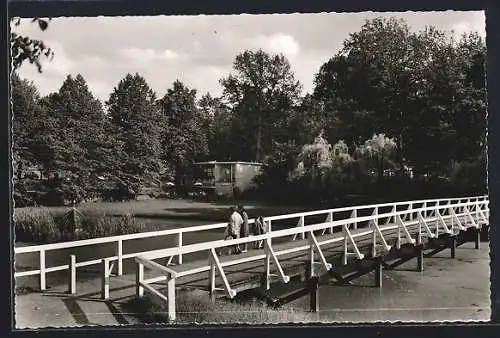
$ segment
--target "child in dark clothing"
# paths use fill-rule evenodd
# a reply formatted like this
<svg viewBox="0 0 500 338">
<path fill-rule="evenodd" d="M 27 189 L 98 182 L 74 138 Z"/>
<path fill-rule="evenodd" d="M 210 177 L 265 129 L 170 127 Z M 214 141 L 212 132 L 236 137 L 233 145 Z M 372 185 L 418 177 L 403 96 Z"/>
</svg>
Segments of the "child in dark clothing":
<svg viewBox="0 0 500 338">
<path fill-rule="evenodd" d="M 253 234 L 256 236 L 261 235 L 265 233 L 264 220 L 262 216 L 258 216 L 260 217 L 256 218 L 253 227 Z M 259 249 L 263 247 L 263 240 L 259 240 L 261 241 L 256 241 L 254 244 L 254 248 L 257 249 Z"/>
</svg>

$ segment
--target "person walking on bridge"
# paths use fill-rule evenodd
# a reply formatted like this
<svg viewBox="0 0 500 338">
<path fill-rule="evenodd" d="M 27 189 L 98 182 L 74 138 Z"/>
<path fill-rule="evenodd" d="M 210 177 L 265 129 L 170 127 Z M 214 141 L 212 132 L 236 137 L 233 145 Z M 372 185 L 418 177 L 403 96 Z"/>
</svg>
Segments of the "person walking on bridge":
<svg viewBox="0 0 500 338">
<path fill-rule="evenodd" d="M 233 239 L 238 239 L 240 236 L 241 227 L 243 223 L 243 220 L 240 214 L 238 213 L 237 208 L 231 206 L 230 211 L 231 209 L 231 214 L 229 219 L 227 231 L 227 235 Z M 241 251 L 239 245 L 235 245 L 233 249 L 233 253 L 237 254 L 241 253 Z"/>
<path fill-rule="evenodd" d="M 264 222 L 264 217 L 260 216 L 255 219 L 253 226 L 253 235 L 256 236 L 262 235 L 265 233 Z M 263 240 L 259 240 L 259 241 L 254 242 L 254 247 L 255 249 L 259 249 L 263 248 Z"/>
<path fill-rule="evenodd" d="M 248 215 L 244 207 L 245 206 L 239 205 L 238 208 L 243 221 L 241 228 L 241 232 L 240 235 L 243 239 L 244 238 L 249 236 L 249 232 Z M 242 252 L 244 253 L 248 251 L 248 243 L 244 243 Z"/>
</svg>

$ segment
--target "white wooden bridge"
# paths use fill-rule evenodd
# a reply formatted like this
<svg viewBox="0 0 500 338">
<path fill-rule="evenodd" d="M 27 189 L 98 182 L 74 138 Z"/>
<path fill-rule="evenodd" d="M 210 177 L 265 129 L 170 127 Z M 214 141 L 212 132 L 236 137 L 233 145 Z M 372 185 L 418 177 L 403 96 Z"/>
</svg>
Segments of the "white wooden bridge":
<svg viewBox="0 0 500 338">
<path fill-rule="evenodd" d="M 39 253 L 39 267 L 35 269 L 15 272 L 16 280 L 28 276 L 38 275 L 40 291 L 46 290 L 46 274 L 58 271 L 66 271 L 68 278 L 68 293 L 76 294 L 77 269 L 92 265 L 101 265 L 101 297 L 108 300 L 114 275 L 122 276 L 124 260 L 135 260 L 135 285 L 137 297 L 143 297 L 145 289 L 166 302 L 170 320 L 176 320 L 175 301 L 176 288 L 187 285 L 207 290 L 213 298 L 218 293 L 233 299 L 240 290 L 259 289 L 263 295 L 273 283 L 288 283 L 294 276 L 306 281 L 306 287 L 281 299 L 270 300 L 278 305 L 309 293 L 313 312 L 318 309 L 318 277 L 327 273 L 340 284 L 346 283 L 370 271 L 375 271 L 375 283 L 380 287 L 382 270 L 392 268 L 412 258 L 417 258 L 417 269 L 422 270 L 424 256 L 449 248 L 453 258 L 457 246 L 461 244 L 466 233 L 472 233 L 478 249 L 480 232 L 483 227 L 489 227 L 489 201 L 487 196 L 409 201 L 338 208 L 267 217 L 265 221 L 266 234 L 233 240 L 203 241 L 203 235 L 195 244 L 183 245 L 183 235 L 190 233 L 201 233 L 226 228 L 227 224 L 222 223 L 176 229 L 60 243 L 15 248 L 16 260 L 20 255 Z M 123 253 L 124 243 L 128 241 L 175 236 L 175 245 L 162 249 Z M 77 247 L 115 244 L 115 255 L 79 262 L 73 251 Z M 223 248 L 248 243 L 250 248 L 255 241 L 264 241 L 264 249 L 253 249 L 239 255 L 221 257 L 216 253 Z M 46 254 L 53 251 L 67 253 L 67 264 L 46 267 Z M 353 273 L 344 274 L 342 267 L 351 264 L 359 264 Z M 366 268 L 359 263 L 370 263 Z"/>
</svg>

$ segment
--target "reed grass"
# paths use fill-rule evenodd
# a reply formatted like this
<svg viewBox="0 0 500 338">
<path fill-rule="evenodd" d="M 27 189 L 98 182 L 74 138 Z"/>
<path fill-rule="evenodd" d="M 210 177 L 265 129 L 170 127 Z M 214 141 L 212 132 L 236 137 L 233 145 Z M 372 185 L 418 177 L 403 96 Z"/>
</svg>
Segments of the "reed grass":
<svg viewBox="0 0 500 338">
<path fill-rule="evenodd" d="M 265 303 L 259 301 L 247 302 L 243 303 L 224 299 L 219 299 L 212 303 L 206 293 L 198 294 L 193 291 L 178 291 L 176 297 L 176 324 L 272 324 L 295 323 L 309 323 L 317 321 L 317 314 L 311 313 L 300 309 L 286 308 L 282 308 L 276 309 L 268 307 Z M 126 306 L 137 315 L 137 317 L 146 323 L 169 323 L 166 305 L 160 299 L 150 295 L 146 295 L 139 299 L 135 298 L 129 301 Z"/>
<path fill-rule="evenodd" d="M 71 240 L 77 240 L 120 235 L 143 232 L 150 230 L 152 226 L 135 218 L 129 214 L 118 216 L 109 215 L 105 212 L 101 210 L 95 210 L 88 208 L 81 212 L 77 212 L 76 222 L 80 231 L 74 233 L 68 230 L 72 221 L 72 210 L 70 209 L 65 212 L 61 210 L 51 210 L 47 208 L 28 208 L 26 209 L 17 209 L 14 213 L 14 225 L 16 242 L 24 242 L 41 244 L 52 243 Z"/>
</svg>

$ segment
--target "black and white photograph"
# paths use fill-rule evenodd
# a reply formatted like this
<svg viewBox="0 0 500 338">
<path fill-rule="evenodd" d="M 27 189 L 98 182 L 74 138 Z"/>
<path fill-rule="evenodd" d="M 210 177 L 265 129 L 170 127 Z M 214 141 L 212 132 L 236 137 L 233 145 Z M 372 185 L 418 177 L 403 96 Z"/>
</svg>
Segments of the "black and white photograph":
<svg viewBox="0 0 500 338">
<path fill-rule="evenodd" d="M 11 130 L 15 305 L 15 329 L 30 329 L 161 324 L 176 327 L 199 324 L 261 324 L 489 321 L 491 314 L 488 174 L 487 169 L 487 86 L 485 12 L 477 11 L 407 12 L 392 12 L 62 17 L 11 18 Z"/>
</svg>

